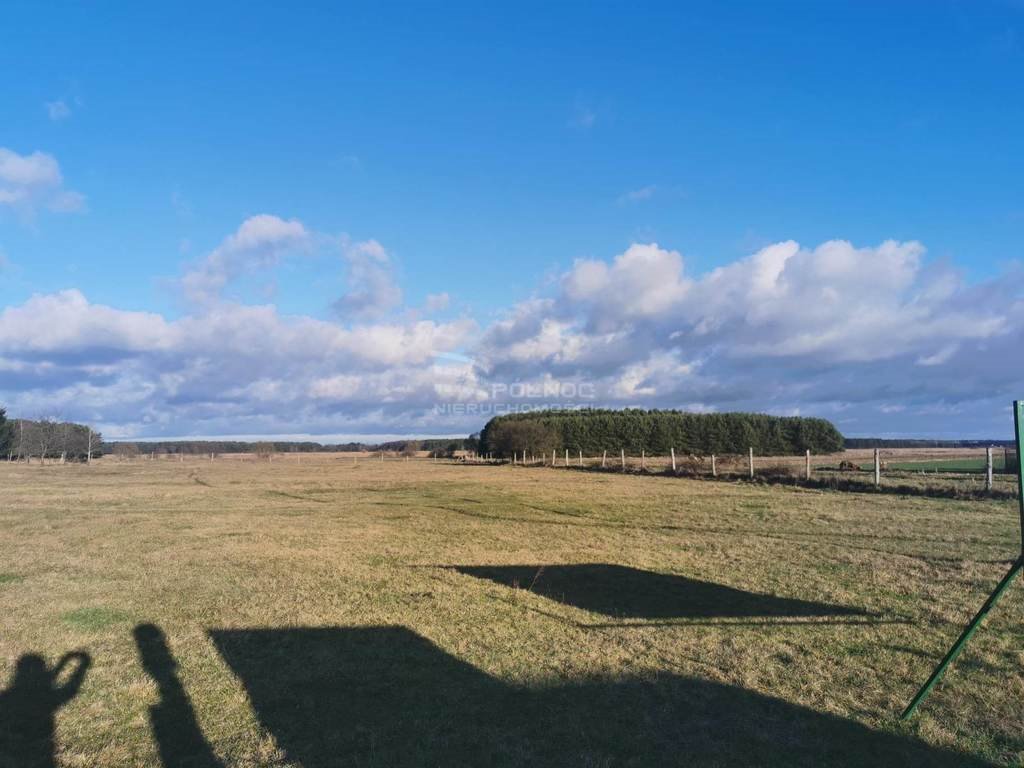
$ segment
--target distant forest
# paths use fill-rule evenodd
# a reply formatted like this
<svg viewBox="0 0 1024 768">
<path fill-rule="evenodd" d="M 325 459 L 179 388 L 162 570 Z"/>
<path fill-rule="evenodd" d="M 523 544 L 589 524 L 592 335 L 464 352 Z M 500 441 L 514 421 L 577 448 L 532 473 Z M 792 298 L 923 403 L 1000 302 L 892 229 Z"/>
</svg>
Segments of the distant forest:
<svg viewBox="0 0 1024 768">
<path fill-rule="evenodd" d="M 54 419 L 12 419 L 7 417 L 5 409 L 0 407 L 0 460 L 62 459 L 68 461 L 83 461 L 107 454 L 126 456 L 158 454 L 204 455 L 234 453 L 280 453 L 384 451 L 390 453 L 413 453 L 426 450 L 437 456 L 450 456 L 462 451 L 476 451 L 479 441 L 479 434 L 463 438 L 442 438 L 397 440 L 380 443 L 358 442 L 327 444 L 311 441 L 243 441 L 209 440 L 155 441 L 106 441 L 99 432 L 86 425 Z"/>
<path fill-rule="evenodd" d="M 413 439 L 373 443 L 355 442 L 326 444 L 310 441 L 238 441 L 216 440 L 146 441 L 112 441 L 102 444 L 105 452 L 120 455 L 178 454 L 199 455 L 237 453 L 371 452 L 408 453 L 428 451 L 437 455 L 451 455 L 459 451 L 476 449 L 478 442 L 477 435 L 464 438 L 437 438 L 418 440 Z"/>
<path fill-rule="evenodd" d="M 234 453 L 385 452 L 410 454 L 424 450 L 438 456 L 451 456 L 463 451 L 481 451 L 505 457 L 515 451 L 581 450 L 589 454 L 612 451 L 667 453 L 671 447 L 680 453 L 740 453 L 751 447 L 762 456 L 800 453 L 809 448 L 813 453 L 831 453 L 847 448 L 981 448 L 989 446 L 1014 447 L 1014 440 L 955 440 L 844 438 L 831 423 L 823 419 L 742 413 L 695 414 L 677 411 L 611 410 L 544 411 L 494 417 L 481 432 L 465 437 L 398 440 L 379 443 L 359 442 L 183 440 L 179 441 L 104 441 L 101 434 L 87 425 L 53 419 L 10 419 L 0 407 L 0 461 L 40 458 L 82 461 L 107 454 L 128 455 L 170 454 L 201 455 Z"/>
<path fill-rule="evenodd" d="M 847 438 L 845 440 L 845 447 L 849 449 L 882 448 L 982 448 L 991 446 L 1008 447 L 1015 447 L 1015 440 L 936 440 L 914 439 Z"/>
</svg>

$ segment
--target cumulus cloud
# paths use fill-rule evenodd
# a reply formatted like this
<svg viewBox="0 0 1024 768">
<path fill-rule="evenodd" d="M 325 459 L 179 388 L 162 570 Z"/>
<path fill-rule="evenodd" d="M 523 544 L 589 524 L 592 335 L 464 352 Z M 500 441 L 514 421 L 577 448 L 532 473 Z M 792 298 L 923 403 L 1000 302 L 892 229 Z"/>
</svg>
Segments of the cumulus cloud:
<svg viewBox="0 0 1024 768">
<path fill-rule="evenodd" d="M 118 356 L 145 351 L 158 351 L 167 344 L 169 327 L 161 316 L 150 313 L 124 311 L 90 304 L 82 293 L 76 290 L 66 290 L 54 294 L 34 296 L 20 306 L 5 308 L 0 315 L 0 349 L 6 354 L 26 353 L 37 356 L 47 353 L 74 350 L 79 356 L 112 353 Z"/>
<path fill-rule="evenodd" d="M 193 302 L 206 303 L 219 298 L 226 285 L 237 277 L 276 265 L 284 253 L 304 247 L 309 243 L 310 235 L 304 225 L 297 219 L 285 219 L 269 214 L 259 214 L 246 219 L 237 230 L 184 275 L 180 283 L 186 297 Z"/>
<path fill-rule="evenodd" d="M 8 206 L 31 218 L 40 207 L 57 212 L 73 212 L 83 210 L 85 206 L 85 198 L 78 192 L 65 188 L 58 162 L 52 155 L 39 151 L 24 156 L 7 148 L 0 147 L 0 206 Z"/>
<path fill-rule="evenodd" d="M 377 241 L 344 242 L 350 282 L 337 321 L 283 315 L 273 306 L 206 301 L 178 319 L 94 304 L 76 290 L 36 296 L 0 312 L 0 396 L 14 412 L 35 413 L 41 406 L 144 434 L 411 433 L 449 434 L 474 430 L 505 403 L 671 407 L 701 410 L 753 410 L 826 416 L 848 433 L 997 436 L 1007 433 L 1006 407 L 1024 373 L 1019 351 L 1024 340 L 1024 305 L 1014 279 L 970 284 L 948 267 L 928 261 L 921 243 L 888 241 L 869 247 L 836 240 L 809 247 L 782 241 L 703 274 L 688 274 L 683 254 L 654 244 L 635 244 L 610 259 L 578 260 L 554 282 L 551 292 L 514 305 L 483 329 L 467 318 L 444 322 L 418 319 L 416 312 L 388 313 L 402 302 L 390 256 Z M 200 296 L 218 296 L 231 277 L 275 263 L 284 250 L 304 244 L 312 236 L 300 223 L 267 216 L 248 220 L 193 271 Z M 462 404 L 462 410 L 437 410 L 438 403 Z M 551 395 L 531 400 L 523 388 Z M 439 309 L 445 302 L 432 297 L 426 304 Z"/>
<path fill-rule="evenodd" d="M 792 241 L 778 243 L 703 275 L 687 276 L 681 254 L 652 245 L 634 245 L 611 260 L 580 260 L 562 276 L 557 296 L 518 304 L 484 333 L 476 358 L 483 375 L 529 379 L 548 373 L 591 383 L 604 404 L 790 411 L 797 407 L 837 418 L 847 429 L 880 431 L 914 423 L 922 411 L 944 402 L 956 413 L 985 413 L 992 402 L 1014 397 L 1008 387 L 1021 378 L 1024 368 L 1009 352 L 1024 336 L 1024 307 L 1018 294 L 997 281 L 969 286 L 951 269 L 925 262 L 921 243 L 888 241 L 870 248 L 836 240 L 807 249 Z M 893 399 L 906 405 L 894 422 Z M 971 427 L 985 432 L 985 421 Z M 935 431 L 957 432 L 948 425 Z"/>
<path fill-rule="evenodd" d="M 426 321 L 348 327 L 304 316 L 286 317 L 270 306 L 247 306 L 222 302 L 202 312 L 171 321 L 155 314 L 126 311 L 91 303 L 80 292 L 72 290 L 33 298 L 0 314 L 0 366 L 4 399 L 13 412 L 34 413 L 42 402 L 65 413 L 100 414 L 103 423 L 120 425 L 127 432 L 149 431 L 162 434 L 296 431 L 296 425 L 329 427 L 331 421 L 354 419 L 362 412 L 375 412 L 379 424 L 401 417 L 415 422 L 441 394 L 437 356 L 462 347 L 476 326 L 466 319 L 443 324 Z M 348 392 L 344 382 L 356 382 Z"/>
<path fill-rule="evenodd" d="M 578 260 L 563 279 L 563 296 L 569 304 L 587 308 L 593 326 L 601 328 L 616 325 L 624 320 L 660 316 L 680 304 L 691 284 L 683 275 L 683 260 L 678 252 L 660 248 L 657 244 L 634 244 L 608 264 L 597 260 Z"/>
<path fill-rule="evenodd" d="M 334 304 L 335 311 L 344 318 L 371 318 L 380 317 L 401 304 L 403 294 L 394 277 L 393 265 L 386 249 L 376 239 L 361 242 L 345 243 L 344 254 L 348 267 L 348 290 Z"/>
</svg>

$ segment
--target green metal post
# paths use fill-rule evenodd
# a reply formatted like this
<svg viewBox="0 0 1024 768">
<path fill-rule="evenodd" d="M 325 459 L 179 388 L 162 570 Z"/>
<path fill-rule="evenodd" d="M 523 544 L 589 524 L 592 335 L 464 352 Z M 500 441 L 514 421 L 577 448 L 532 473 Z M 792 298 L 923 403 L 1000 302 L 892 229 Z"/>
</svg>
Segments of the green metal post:
<svg viewBox="0 0 1024 768">
<path fill-rule="evenodd" d="M 1024 426 L 1024 401 L 1014 401 L 1013 405 L 1018 467 L 1018 499 L 1021 518 L 1021 549 L 1018 558 L 959 637 L 903 712 L 900 719 L 908 719 L 943 675 L 948 666 L 953 662 L 989 612 L 999 600 L 1018 574 L 1024 570 L 1024 457 L 1021 452 L 1022 440 L 1022 426 Z"/>
<path fill-rule="evenodd" d="M 1007 573 L 963 632 L 901 715 L 901 719 L 906 720 L 912 715 L 918 706 L 927 696 L 936 683 L 940 680 L 946 669 L 958 655 L 991 609 L 995 605 L 1012 581 L 1021 571 L 1024 566 L 1024 559 L 1018 559 Z"/>
<path fill-rule="evenodd" d="M 1022 442 L 1024 442 L 1024 435 L 1021 434 L 1024 427 L 1024 401 L 1014 401 L 1014 411 L 1016 444 L 1018 488 L 1018 496 L 1021 525 L 1021 560 L 1024 561 L 1024 455 L 1022 455 Z"/>
</svg>

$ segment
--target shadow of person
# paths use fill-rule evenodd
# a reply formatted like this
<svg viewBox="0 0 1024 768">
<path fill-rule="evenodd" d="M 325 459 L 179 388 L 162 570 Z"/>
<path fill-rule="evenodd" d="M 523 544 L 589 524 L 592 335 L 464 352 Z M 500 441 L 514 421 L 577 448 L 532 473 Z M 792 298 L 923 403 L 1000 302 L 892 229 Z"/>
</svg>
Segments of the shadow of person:
<svg viewBox="0 0 1024 768">
<path fill-rule="evenodd" d="M 150 707 L 150 718 L 152 729 L 163 765 L 167 768 L 185 767 L 194 768 L 219 768 L 222 764 L 212 751 L 199 726 L 188 696 L 176 673 L 177 663 L 172 655 L 161 630 L 152 624 L 141 624 L 134 629 L 134 636 L 143 667 L 158 686 L 160 702 Z"/>
<path fill-rule="evenodd" d="M 18 660 L 11 685 L 0 694 L 0 766 L 16 766 L 28 768 L 47 768 L 55 765 L 55 748 L 54 737 L 56 712 L 78 693 L 91 662 L 87 653 L 76 651 L 64 655 L 53 669 L 48 668 L 46 660 L 38 654 L 25 654 Z"/>
</svg>

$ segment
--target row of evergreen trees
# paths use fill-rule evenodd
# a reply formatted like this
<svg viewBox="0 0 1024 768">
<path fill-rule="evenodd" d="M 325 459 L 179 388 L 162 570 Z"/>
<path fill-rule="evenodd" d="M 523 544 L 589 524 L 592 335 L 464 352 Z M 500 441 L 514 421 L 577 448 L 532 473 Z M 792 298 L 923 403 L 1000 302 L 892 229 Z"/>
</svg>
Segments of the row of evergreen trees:
<svg viewBox="0 0 1024 768">
<path fill-rule="evenodd" d="M 634 455 L 643 450 L 653 455 L 666 455 L 672 448 L 678 453 L 701 455 L 746 453 L 750 447 L 759 455 L 798 455 L 809 449 L 815 454 L 833 453 L 843 449 L 844 439 L 834 425 L 825 419 L 800 417 L 781 417 L 755 413 L 693 413 L 671 410 L 614 410 L 580 409 L 575 410 L 543 411 L 503 415 L 490 420 L 481 433 L 481 451 L 505 457 L 518 450 L 539 453 L 554 450 L 582 451 L 590 455 L 623 450 Z"/>
</svg>

